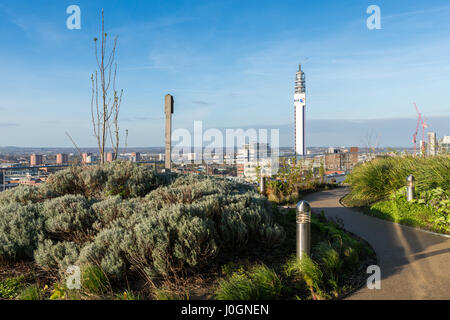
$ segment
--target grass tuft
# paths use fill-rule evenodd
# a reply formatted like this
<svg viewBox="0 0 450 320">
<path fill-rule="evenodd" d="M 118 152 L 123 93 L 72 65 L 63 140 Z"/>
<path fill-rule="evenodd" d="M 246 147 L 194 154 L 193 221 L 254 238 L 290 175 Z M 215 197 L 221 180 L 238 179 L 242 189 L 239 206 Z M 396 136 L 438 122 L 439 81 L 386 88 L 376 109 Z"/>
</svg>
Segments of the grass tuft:
<svg viewBox="0 0 450 320">
<path fill-rule="evenodd" d="M 82 287 L 86 290 L 93 294 L 99 295 L 103 294 L 107 291 L 108 287 L 108 280 L 105 275 L 105 274 L 101 268 L 93 265 L 88 265 L 83 268 L 82 273 Z"/>
<path fill-rule="evenodd" d="M 247 272 L 242 269 L 235 272 L 228 278 L 219 282 L 219 287 L 216 292 L 216 298 L 219 300 L 262 300 L 279 299 L 281 294 L 282 286 L 281 281 L 275 272 L 264 265 L 256 265 Z"/>
<path fill-rule="evenodd" d="M 41 291 L 37 285 L 30 285 L 24 288 L 17 298 L 20 300 L 41 300 Z"/>
</svg>

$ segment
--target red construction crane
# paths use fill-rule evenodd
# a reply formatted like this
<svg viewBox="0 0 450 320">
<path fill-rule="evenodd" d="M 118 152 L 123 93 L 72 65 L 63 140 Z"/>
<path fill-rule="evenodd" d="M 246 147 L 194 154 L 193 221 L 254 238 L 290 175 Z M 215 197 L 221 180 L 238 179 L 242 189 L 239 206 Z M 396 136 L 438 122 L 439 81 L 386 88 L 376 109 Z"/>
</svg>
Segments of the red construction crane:
<svg viewBox="0 0 450 320">
<path fill-rule="evenodd" d="M 423 145 L 424 147 L 425 137 L 425 128 L 429 127 L 428 126 L 427 123 L 425 119 L 420 112 L 415 102 L 413 103 L 417 113 L 418 113 L 418 121 L 416 126 L 416 130 L 414 134 L 413 135 L 414 151 L 414 155 L 416 155 L 416 140 L 418 132 L 419 127 L 420 123 L 422 127 L 422 141 L 421 150 L 422 154 L 424 154 Z"/>
</svg>

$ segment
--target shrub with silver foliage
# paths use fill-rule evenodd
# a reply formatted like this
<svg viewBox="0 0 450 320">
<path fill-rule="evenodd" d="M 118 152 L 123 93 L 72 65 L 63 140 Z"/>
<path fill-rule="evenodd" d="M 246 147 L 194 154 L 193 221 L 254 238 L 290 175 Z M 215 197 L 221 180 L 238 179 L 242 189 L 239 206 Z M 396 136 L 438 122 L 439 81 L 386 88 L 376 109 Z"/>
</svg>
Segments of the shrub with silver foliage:
<svg viewBox="0 0 450 320">
<path fill-rule="evenodd" d="M 284 237 L 284 230 L 273 222 L 272 207 L 268 201 L 247 186 L 221 178 L 203 176 L 166 174 L 157 173 L 148 168 L 128 162 L 118 161 L 104 166 L 74 167 L 52 174 L 44 185 L 23 189 L 11 194 L 8 200 L 2 195 L 0 199 L 0 255 L 14 258 L 33 257 L 42 268 L 55 271 L 71 264 L 92 264 L 100 266 L 107 275 L 121 277 L 131 272 L 137 272 L 146 278 L 204 267 L 213 262 L 215 257 L 225 251 L 237 251 L 252 243 L 267 247 L 280 244 Z"/>
<path fill-rule="evenodd" d="M 18 259 L 28 259 L 33 257 L 33 253 L 36 248 L 39 235 L 42 233 L 43 225 L 43 219 L 40 217 L 38 207 L 37 205 L 27 205 L 23 206 L 15 203 L 14 204 L 0 205 L 0 257 L 13 260 Z"/>
</svg>

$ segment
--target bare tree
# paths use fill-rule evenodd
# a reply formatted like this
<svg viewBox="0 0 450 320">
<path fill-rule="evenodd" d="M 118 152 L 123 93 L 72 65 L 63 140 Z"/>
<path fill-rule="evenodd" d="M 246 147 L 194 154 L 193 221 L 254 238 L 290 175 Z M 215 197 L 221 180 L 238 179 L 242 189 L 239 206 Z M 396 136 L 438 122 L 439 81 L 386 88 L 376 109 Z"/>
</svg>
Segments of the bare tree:
<svg viewBox="0 0 450 320">
<path fill-rule="evenodd" d="M 369 131 L 368 131 L 363 139 L 362 139 L 365 146 L 369 151 L 369 152 L 373 158 L 379 145 L 380 135 L 381 134 L 377 134 L 375 138 L 374 136 L 374 132 L 371 130 Z"/>
<path fill-rule="evenodd" d="M 113 45 L 109 53 L 107 51 L 107 34 L 104 29 L 104 11 L 102 8 L 102 29 L 100 51 L 98 47 L 98 39 L 94 37 L 95 49 L 95 53 L 98 69 L 91 76 L 92 91 L 91 110 L 93 129 L 94 135 L 97 139 L 101 163 L 105 164 L 105 152 L 107 140 L 109 134 L 110 142 L 115 154 L 113 160 L 117 159 L 119 148 L 119 127 L 118 120 L 123 93 L 122 89 L 119 93 L 116 89 L 117 64 L 114 62 L 117 42 L 117 37 L 114 38 Z M 111 121 L 113 127 L 111 129 Z"/>
</svg>

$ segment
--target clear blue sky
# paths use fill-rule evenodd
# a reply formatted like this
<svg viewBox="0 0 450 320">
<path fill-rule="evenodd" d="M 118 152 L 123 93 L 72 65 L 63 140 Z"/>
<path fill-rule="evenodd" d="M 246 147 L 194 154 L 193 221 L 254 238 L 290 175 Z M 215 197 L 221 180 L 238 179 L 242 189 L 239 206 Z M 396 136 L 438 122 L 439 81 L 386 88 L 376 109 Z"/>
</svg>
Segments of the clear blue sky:
<svg viewBox="0 0 450 320">
<path fill-rule="evenodd" d="M 205 1 L 129 1 L 1 0 L 0 6 L 0 146 L 72 146 L 64 132 L 69 131 L 81 146 L 96 146 L 90 127 L 90 75 L 96 68 L 92 39 L 99 34 L 101 8 L 105 9 L 106 27 L 109 34 L 118 36 L 117 62 L 119 67 L 118 86 L 125 90 L 121 119 L 121 129 L 130 129 L 129 146 L 163 146 L 163 97 L 167 92 L 175 96 L 174 127 L 193 127 L 193 120 L 203 120 L 206 127 L 285 126 L 293 121 L 293 84 L 298 62 L 303 64 L 307 79 L 307 118 L 313 120 L 345 119 L 356 120 L 411 118 L 416 117 L 412 102 L 416 102 L 424 114 L 430 118 L 450 116 L 450 1 L 245 1 L 241 0 Z M 81 7 L 81 30 L 67 30 L 66 25 L 66 8 L 73 3 Z M 368 30 L 366 26 L 366 9 L 371 3 L 381 7 L 381 30 Z M 312 139 L 314 145 L 329 145 L 328 141 Z M 341 145 L 352 143 L 343 136 Z M 281 145 L 290 145 L 287 139 Z"/>
</svg>

